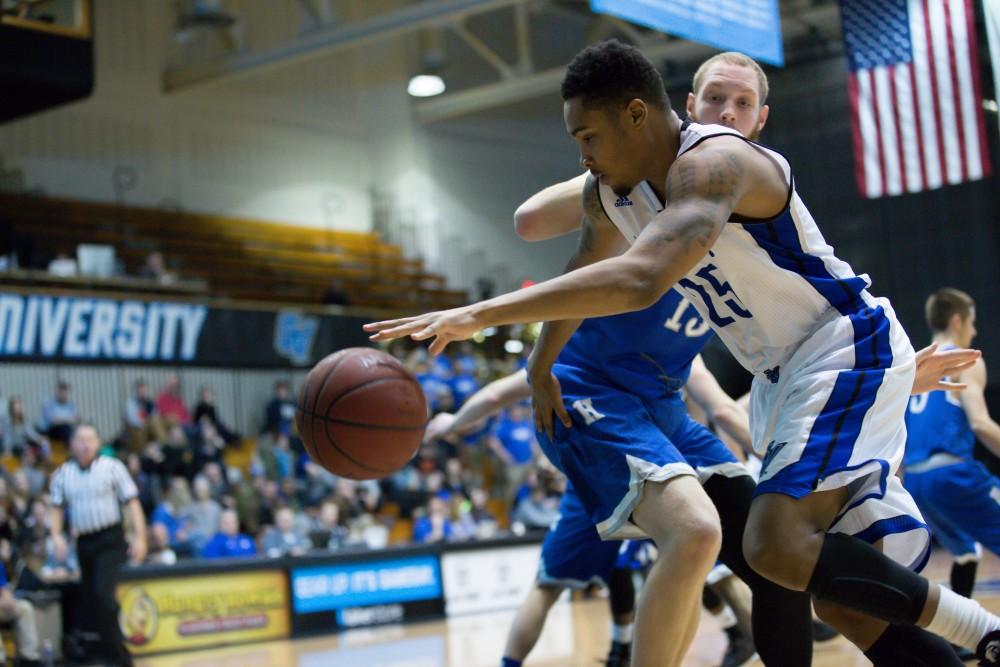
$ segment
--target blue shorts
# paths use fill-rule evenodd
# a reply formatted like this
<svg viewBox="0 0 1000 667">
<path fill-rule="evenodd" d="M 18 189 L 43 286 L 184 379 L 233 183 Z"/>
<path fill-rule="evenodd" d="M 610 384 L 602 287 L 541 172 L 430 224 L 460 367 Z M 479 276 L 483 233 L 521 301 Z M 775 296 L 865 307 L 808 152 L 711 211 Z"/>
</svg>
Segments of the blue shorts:
<svg viewBox="0 0 1000 667">
<path fill-rule="evenodd" d="M 979 461 L 967 461 L 916 473 L 907 472 L 904 478 L 905 485 L 916 502 L 926 522 L 930 527 L 935 538 L 955 557 L 962 560 L 971 560 L 979 555 L 978 542 L 995 554 L 1000 554 L 1000 478 L 993 476 Z"/>
<path fill-rule="evenodd" d="M 733 475 L 746 474 L 729 450 L 706 428 L 688 417 L 681 397 L 675 393 L 650 401 L 611 386 L 596 376 L 576 368 L 557 364 L 554 371 L 561 384 L 564 404 L 573 421 L 573 428 L 567 428 L 557 421 L 554 425 L 554 437 L 551 441 L 543 432 L 538 434 L 539 443 L 546 456 L 566 475 L 575 488 L 581 502 L 602 539 L 609 540 L 646 537 L 629 519 L 639 501 L 646 481 L 664 481 L 680 475 L 698 476 L 698 469 L 703 469 L 705 476 L 718 473 Z"/>
<path fill-rule="evenodd" d="M 588 513 L 570 483 L 561 500 L 559 517 L 547 533 L 543 543 L 537 581 L 541 584 L 577 589 L 584 588 L 593 583 L 607 584 L 613 568 L 638 569 L 645 566 L 643 546 L 647 541 L 602 541 Z"/>
</svg>

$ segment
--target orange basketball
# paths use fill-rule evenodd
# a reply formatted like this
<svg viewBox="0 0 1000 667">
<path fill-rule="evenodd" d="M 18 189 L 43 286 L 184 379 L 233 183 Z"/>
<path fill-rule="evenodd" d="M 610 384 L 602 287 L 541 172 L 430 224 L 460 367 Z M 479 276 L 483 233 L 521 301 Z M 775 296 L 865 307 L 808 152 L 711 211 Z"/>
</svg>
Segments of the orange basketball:
<svg viewBox="0 0 1000 667">
<path fill-rule="evenodd" d="M 358 480 L 384 477 L 400 469 L 412 458 L 421 442 L 427 419 L 427 407 L 422 389 L 413 374 L 389 354 L 370 348 L 348 348 L 330 355 L 319 362 L 310 372 L 300 392 L 297 404 L 296 419 L 299 433 L 311 458 L 323 467 L 336 475 Z"/>
</svg>

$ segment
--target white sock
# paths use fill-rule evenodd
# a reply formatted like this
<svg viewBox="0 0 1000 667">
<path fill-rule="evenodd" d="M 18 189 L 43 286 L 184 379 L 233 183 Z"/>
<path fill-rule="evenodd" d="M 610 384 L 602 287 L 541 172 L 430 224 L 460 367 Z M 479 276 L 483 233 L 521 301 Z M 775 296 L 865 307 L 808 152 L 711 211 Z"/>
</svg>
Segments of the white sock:
<svg viewBox="0 0 1000 667">
<path fill-rule="evenodd" d="M 952 643 L 974 651 L 981 639 L 992 630 L 1000 629 L 1000 618 L 988 612 L 977 602 L 959 595 L 947 588 L 939 585 L 940 597 L 937 609 L 930 623 L 925 629 L 942 637 Z"/>
<path fill-rule="evenodd" d="M 738 621 L 733 611 L 730 606 L 724 605 L 723 609 L 716 617 L 722 629 L 727 629 L 736 625 Z"/>
<path fill-rule="evenodd" d="M 623 644 L 628 644 L 632 642 L 633 636 L 633 631 L 634 627 L 632 623 L 621 625 L 612 623 L 611 635 L 612 641 Z"/>
</svg>

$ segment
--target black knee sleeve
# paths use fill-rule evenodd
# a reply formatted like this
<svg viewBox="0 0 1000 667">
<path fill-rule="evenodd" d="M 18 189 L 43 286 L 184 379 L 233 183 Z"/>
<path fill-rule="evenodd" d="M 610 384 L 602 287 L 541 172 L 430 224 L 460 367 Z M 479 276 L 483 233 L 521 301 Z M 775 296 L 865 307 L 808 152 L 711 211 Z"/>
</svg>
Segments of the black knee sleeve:
<svg viewBox="0 0 1000 667">
<path fill-rule="evenodd" d="M 723 605 L 722 599 L 706 584 L 703 588 L 702 601 L 704 608 L 713 613 L 717 613 Z"/>
<path fill-rule="evenodd" d="M 927 598 L 929 584 L 925 579 L 890 559 L 870 545 L 854 537 L 838 534 L 826 534 L 817 564 L 806 590 L 819 599 L 836 603 L 892 623 L 914 625 L 922 612 Z"/>
<path fill-rule="evenodd" d="M 947 641 L 915 626 L 891 625 L 864 654 L 877 667 L 963 667 L 963 663 Z"/>
<path fill-rule="evenodd" d="M 978 560 L 960 564 L 956 562 L 953 563 L 950 575 L 950 586 L 954 592 L 967 598 L 971 598 L 974 588 L 978 564 Z"/>
<path fill-rule="evenodd" d="M 624 615 L 634 612 L 635 606 L 635 590 L 631 570 L 622 568 L 613 568 L 608 582 L 610 607 L 614 615 Z"/>
</svg>

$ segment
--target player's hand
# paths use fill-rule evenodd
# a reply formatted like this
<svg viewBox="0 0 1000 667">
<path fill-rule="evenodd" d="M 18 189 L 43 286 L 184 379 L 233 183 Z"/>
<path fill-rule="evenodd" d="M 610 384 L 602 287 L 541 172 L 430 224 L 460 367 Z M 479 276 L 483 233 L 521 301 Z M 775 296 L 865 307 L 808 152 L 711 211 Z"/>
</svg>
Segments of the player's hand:
<svg viewBox="0 0 1000 667">
<path fill-rule="evenodd" d="M 550 370 L 545 373 L 532 376 L 531 381 L 533 414 L 536 429 L 544 433 L 551 439 L 553 435 L 553 412 L 567 428 L 572 428 L 572 421 L 563 403 L 560 382 Z"/>
<path fill-rule="evenodd" d="M 450 434 L 453 425 L 455 421 L 455 415 L 447 412 L 441 412 L 434 416 L 427 425 L 425 431 L 423 441 L 425 443 L 429 443 L 440 438 L 442 438 Z"/>
<path fill-rule="evenodd" d="M 422 315 L 366 324 L 362 327 L 366 332 L 371 333 L 370 339 L 374 342 L 386 341 L 408 336 L 415 340 L 421 341 L 434 337 L 428 351 L 434 355 L 440 354 L 450 342 L 469 338 L 483 327 L 474 315 L 471 307 L 465 307 L 433 312 Z"/>
<path fill-rule="evenodd" d="M 948 380 L 947 377 L 957 375 L 973 366 L 981 355 L 981 351 L 969 349 L 957 349 L 939 352 L 937 343 L 933 343 L 918 352 L 916 356 L 916 374 L 911 394 L 918 394 L 938 390 L 960 390 L 966 388 L 965 384 Z"/>
<path fill-rule="evenodd" d="M 133 565 L 139 565 L 143 563 L 147 554 L 147 542 L 145 536 L 137 535 L 133 537 L 129 546 L 129 557 Z"/>
</svg>

